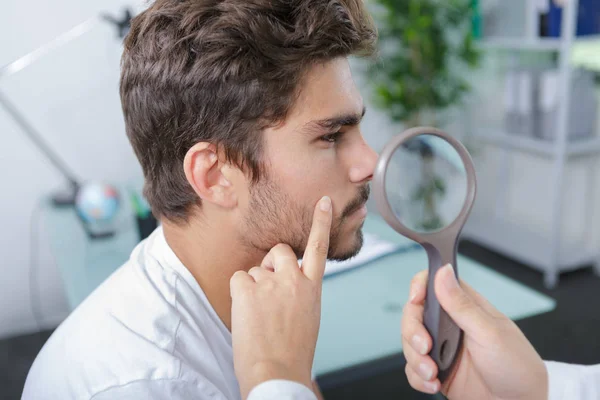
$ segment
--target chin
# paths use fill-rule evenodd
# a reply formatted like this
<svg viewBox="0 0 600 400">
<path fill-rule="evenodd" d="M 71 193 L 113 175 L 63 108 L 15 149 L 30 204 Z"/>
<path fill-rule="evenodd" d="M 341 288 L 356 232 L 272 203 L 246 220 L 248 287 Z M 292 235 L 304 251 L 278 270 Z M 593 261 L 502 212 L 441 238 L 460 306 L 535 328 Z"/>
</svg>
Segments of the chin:
<svg viewBox="0 0 600 400">
<path fill-rule="evenodd" d="M 337 241 L 336 246 L 330 248 L 330 252 L 327 259 L 334 261 L 344 261 L 354 257 L 359 253 L 363 245 L 363 238 L 362 227 L 354 232 L 348 239 L 341 241 Z"/>
</svg>

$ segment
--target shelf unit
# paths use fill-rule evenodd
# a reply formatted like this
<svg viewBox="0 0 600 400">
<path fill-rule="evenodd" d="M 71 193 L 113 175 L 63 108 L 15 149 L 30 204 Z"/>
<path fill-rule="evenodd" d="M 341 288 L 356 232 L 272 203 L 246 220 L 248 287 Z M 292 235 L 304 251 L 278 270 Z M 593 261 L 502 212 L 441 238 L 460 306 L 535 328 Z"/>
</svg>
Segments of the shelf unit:
<svg viewBox="0 0 600 400">
<path fill-rule="evenodd" d="M 485 38 L 478 41 L 477 44 L 478 48 L 482 50 L 506 50 L 511 51 L 515 50 L 536 51 L 560 51 L 564 41 L 560 38 L 540 37 L 536 37 L 534 38 L 526 38 L 522 39 L 512 38 Z M 572 44 L 591 42 L 600 40 L 600 34 L 596 35 L 592 35 L 573 37 Z"/>
<path fill-rule="evenodd" d="M 491 219 L 475 214 L 470 217 L 468 225 L 463 229 L 463 236 L 472 237 L 472 240 L 501 253 L 510 255 L 514 260 L 545 272 L 549 266 L 556 266 L 558 270 L 562 272 L 576 269 L 583 265 L 596 263 L 598 258 L 597 250 L 587 248 L 585 244 L 576 242 L 560 243 L 560 250 L 557 257 L 547 248 L 553 239 L 551 235 L 546 235 L 522 226 L 516 229 L 513 223 L 499 218 Z M 549 288 L 558 282 L 544 281 Z"/>
<path fill-rule="evenodd" d="M 596 249 L 591 250 L 582 243 L 568 243 L 561 235 L 561 225 L 564 205 L 562 195 L 565 178 L 566 163 L 572 158 L 577 157 L 600 155 L 600 137 L 595 136 L 584 139 L 572 139 L 568 137 L 569 110 L 572 102 L 570 84 L 573 67 L 571 60 L 573 46 L 580 42 L 600 40 L 600 35 L 581 37 L 575 37 L 579 0 L 569 0 L 562 10 L 562 32 L 560 38 L 540 38 L 536 37 L 510 38 L 485 38 L 478 41 L 477 46 L 484 51 L 491 50 L 541 52 L 552 52 L 558 55 L 559 87 L 559 105 L 557 119 L 557 134 L 553 141 L 517 135 L 497 129 L 476 128 L 472 133 L 472 138 L 486 144 L 495 146 L 503 150 L 498 177 L 494 184 L 499 185 L 498 193 L 508 193 L 510 155 L 516 152 L 524 152 L 551 159 L 552 167 L 548 174 L 552 182 L 552 195 L 550 199 L 552 210 L 551 228 L 548 234 L 536 232 L 525 226 L 512 222 L 507 218 L 505 205 L 498 206 L 492 216 L 481 213 L 473 213 L 463 230 L 463 237 L 497 251 L 543 272 L 545 287 L 552 288 L 558 284 L 560 273 L 592 264 L 600 274 L 600 243 Z M 529 9 L 535 0 L 524 0 L 530 2 Z"/>
<path fill-rule="evenodd" d="M 560 156 L 561 150 L 551 141 L 521 136 L 497 130 L 478 130 L 476 138 L 482 142 L 492 144 L 507 149 L 518 150 L 535 154 L 546 157 L 551 157 Z M 564 150 L 566 159 L 579 156 L 594 155 L 600 153 L 600 137 L 594 137 L 587 139 L 580 139 L 567 142 Z"/>
</svg>

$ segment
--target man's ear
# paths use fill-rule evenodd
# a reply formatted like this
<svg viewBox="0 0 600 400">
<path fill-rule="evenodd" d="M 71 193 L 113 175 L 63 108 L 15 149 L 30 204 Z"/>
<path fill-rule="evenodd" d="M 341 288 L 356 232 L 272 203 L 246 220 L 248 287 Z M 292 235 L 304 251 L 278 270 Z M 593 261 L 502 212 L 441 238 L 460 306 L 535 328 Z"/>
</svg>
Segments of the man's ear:
<svg viewBox="0 0 600 400">
<path fill-rule="evenodd" d="M 201 142 L 196 144 L 188 150 L 184 159 L 184 170 L 187 180 L 203 202 L 207 201 L 216 205 L 227 208 L 236 207 L 238 199 L 232 183 L 224 174 L 227 164 L 220 160 L 215 145 L 205 142 Z"/>
</svg>

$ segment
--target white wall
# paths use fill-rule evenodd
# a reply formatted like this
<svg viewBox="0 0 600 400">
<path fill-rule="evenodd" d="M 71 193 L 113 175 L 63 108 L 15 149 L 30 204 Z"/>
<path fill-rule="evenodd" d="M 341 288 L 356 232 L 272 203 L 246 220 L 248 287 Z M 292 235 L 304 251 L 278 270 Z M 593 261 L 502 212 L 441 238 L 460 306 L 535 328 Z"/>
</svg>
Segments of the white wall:
<svg viewBox="0 0 600 400">
<path fill-rule="evenodd" d="M 125 136 L 118 94 L 118 81 L 120 46 L 110 25 L 102 25 L 94 28 L 87 34 L 51 53 L 34 64 L 12 76 L 0 78 L 0 89 L 25 115 L 82 179 L 121 180 L 140 176 L 139 168 Z M 62 187 L 65 183 L 61 176 L 29 140 L 4 110 L 0 108 L 0 177 L 3 187 L 0 203 L 0 253 L 3 259 L 0 268 L 0 337 L 23 333 L 37 329 L 31 311 L 28 273 L 30 254 L 30 219 L 39 199 Z M 0 14 L 0 66 L 5 65 L 42 45 L 101 11 L 119 15 L 122 6 L 130 4 L 122 0 L 91 1 L 57 0 L 50 2 L 39 0 L 28 1 L 4 0 Z M 41 231 L 38 249 L 40 293 L 45 326 L 52 326 L 61 320 L 68 311 L 61 284 L 44 231 Z M 36 228 L 44 228 L 37 222 Z"/>
</svg>

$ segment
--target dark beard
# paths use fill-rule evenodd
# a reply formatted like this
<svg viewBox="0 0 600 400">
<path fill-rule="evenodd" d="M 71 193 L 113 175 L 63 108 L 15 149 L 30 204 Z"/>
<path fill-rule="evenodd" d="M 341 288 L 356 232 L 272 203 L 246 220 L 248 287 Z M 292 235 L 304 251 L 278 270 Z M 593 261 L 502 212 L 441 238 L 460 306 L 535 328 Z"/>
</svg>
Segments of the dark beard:
<svg viewBox="0 0 600 400">
<path fill-rule="evenodd" d="M 370 186 L 367 184 L 360 188 L 358 196 L 346 206 L 337 222 L 337 229 L 335 233 L 339 236 L 340 227 L 348 217 L 363 206 L 368 200 L 370 193 Z M 328 259 L 334 261 L 344 261 L 357 255 L 361 249 L 364 241 L 362 229 L 363 223 L 356 232 L 356 243 L 344 252 L 340 252 L 337 248 L 333 252 L 331 245 L 328 254 Z M 336 247 L 340 242 L 336 239 Z M 333 236 L 332 238 L 329 240 L 333 240 Z"/>
<path fill-rule="evenodd" d="M 260 182 L 253 185 L 250 190 L 249 215 L 245 218 L 241 236 L 242 243 L 251 249 L 267 253 L 271 248 L 280 243 L 284 243 L 290 246 L 298 259 L 303 257 L 311 227 L 314 209 L 299 205 L 283 192 L 270 180 L 263 177 Z M 331 229 L 328 256 L 329 260 L 342 261 L 354 257 L 360 250 L 363 244 L 362 226 L 357 230 L 355 243 L 344 251 L 340 250 L 340 239 L 341 227 L 347 217 L 360 208 L 367 201 L 370 191 L 369 185 L 362 186 L 356 198 L 345 207 L 339 218 L 333 221 Z"/>
</svg>

